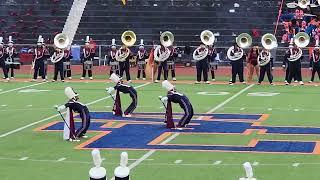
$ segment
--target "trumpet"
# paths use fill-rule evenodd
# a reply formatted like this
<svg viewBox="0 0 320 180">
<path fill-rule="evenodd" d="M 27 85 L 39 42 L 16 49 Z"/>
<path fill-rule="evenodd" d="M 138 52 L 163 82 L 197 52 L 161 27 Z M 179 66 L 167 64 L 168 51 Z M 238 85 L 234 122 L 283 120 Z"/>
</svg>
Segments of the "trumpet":
<svg viewBox="0 0 320 180">
<path fill-rule="evenodd" d="M 171 51 L 168 47 L 173 45 L 174 39 L 174 35 L 169 31 L 164 31 L 160 36 L 160 40 L 161 44 L 165 49 L 165 51 L 163 52 L 161 52 L 161 48 L 163 48 L 159 45 L 155 48 L 154 53 L 154 60 L 160 62 L 166 61 L 170 56 L 171 52 Z"/>
<path fill-rule="evenodd" d="M 205 46 L 199 46 L 193 53 L 193 58 L 195 62 L 202 60 L 206 58 L 209 52 L 209 49 Z M 206 45 L 213 45 L 214 41 L 215 43 L 215 38 L 214 34 L 210 31 L 209 30 L 205 30 L 201 32 L 200 38 L 202 43 Z"/>
</svg>

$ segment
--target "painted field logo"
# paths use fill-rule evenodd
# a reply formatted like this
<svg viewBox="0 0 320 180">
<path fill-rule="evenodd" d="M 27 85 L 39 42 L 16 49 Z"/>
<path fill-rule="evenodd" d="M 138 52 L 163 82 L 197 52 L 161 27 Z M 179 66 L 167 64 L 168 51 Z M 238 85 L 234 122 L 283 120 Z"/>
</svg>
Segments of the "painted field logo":
<svg viewBox="0 0 320 180">
<path fill-rule="evenodd" d="M 249 135 L 254 132 L 258 132 L 258 134 L 296 135 L 320 135 L 320 128 L 304 127 L 295 127 L 269 126 L 261 125 L 261 122 L 267 119 L 269 115 L 263 114 L 196 114 L 197 118 L 194 119 L 190 125 L 190 129 L 181 131 L 168 129 L 164 128 L 163 119 L 163 114 L 157 113 L 136 113 L 133 117 L 127 118 L 119 117 L 115 117 L 109 112 L 95 112 L 91 114 L 93 120 L 91 124 L 90 131 L 101 133 L 77 146 L 76 149 L 90 149 L 94 148 L 107 149 L 131 149 L 148 150 L 152 149 L 159 150 L 198 151 L 244 152 L 277 153 L 320 154 L 320 143 L 315 141 L 272 140 L 266 140 L 252 139 L 247 145 L 241 146 L 237 145 L 233 146 L 232 145 L 178 144 L 162 144 L 160 143 L 176 131 L 182 134 L 220 134 L 224 135 L 237 134 L 245 136 Z M 57 121 L 36 129 L 36 131 L 61 131 L 63 127 L 63 122 Z M 175 114 L 176 117 L 183 114 Z M 81 125 L 77 121 L 76 126 Z"/>
</svg>

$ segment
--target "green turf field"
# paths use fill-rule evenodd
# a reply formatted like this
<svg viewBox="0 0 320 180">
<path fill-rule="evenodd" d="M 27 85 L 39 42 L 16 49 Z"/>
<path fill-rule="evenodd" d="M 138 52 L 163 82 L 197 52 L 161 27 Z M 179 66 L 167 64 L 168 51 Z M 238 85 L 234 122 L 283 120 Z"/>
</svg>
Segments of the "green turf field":
<svg viewBox="0 0 320 180">
<path fill-rule="evenodd" d="M 93 165 L 90 150 L 77 150 L 73 148 L 80 143 L 63 142 L 61 132 L 37 132 L 33 130 L 52 121 L 61 121 L 53 106 L 57 104 L 64 104 L 67 100 L 64 94 L 64 88 L 71 85 L 80 95 L 80 100 L 84 103 L 89 104 L 90 111 L 111 111 L 112 101 L 105 92 L 105 88 L 114 84 L 88 82 L 86 83 L 0 83 L 0 94 L 1 98 L 0 107 L 1 124 L 0 129 L 0 180 L 15 180 L 26 179 L 38 180 L 43 179 L 50 180 L 67 179 L 71 180 L 88 179 L 88 171 Z M 254 164 L 254 175 L 257 179 L 276 180 L 298 180 L 302 179 L 319 180 L 320 156 L 316 154 L 292 154 L 284 153 L 280 154 L 266 153 L 228 152 L 166 151 L 128 150 L 129 158 L 129 165 L 135 163 L 131 173 L 131 179 L 140 180 L 187 180 L 202 179 L 225 180 L 238 179 L 245 176 L 242 164 L 247 161 Z M 205 85 L 177 84 L 177 89 L 187 95 L 193 104 L 196 113 L 212 112 L 217 113 L 267 114 L 271 116 L 261 124 L 268 126 L 301 126 L 320 127 L 319 115 L 320 109 L 320 94 L 319 87 L 309 86 L 302 86 L 236 85 L 232 86 L 224 85 Z M 246 145 L 253 139 L 284 140 L 313 141 L 319 141 L 319 135 L 289 135 L 259 134 L 255 132 L 249 135 L 201 134 L 176 134 L 169 143 L 176 144 L 187 144 L 230 145 L 239 146 Z M 135 112 L 164 112 L 157 96 L 166 94 L 160 84 L 147 83 L 143 84 L 132 84 L 137 87 L 139 99 L 138 107 Z M 101 154 L 104 159 L 103 165 L 107 170 L 108 178 L 112 178 L 114 168 L 119 165 L 120 150 L 101 150 Z M 247 94 L 257 92 L 265 92 L 280 93 L 274 96 L 264 97 L 251 96 Z M 213 93 L 220 92 L 228 92 L 223 95 L 206 95 L 196 94 L 201 91 Z M 126 107 L 129 103 L 129 98 L 122 96 L 122 106 Z M 143 162 L 136 162 L 144 155 L 148 156 Z M 174 112 L 181 112 L 178 106 L 174 105 Z M 98 133 L 89 133 L 90 138 Z"/>
</svg>

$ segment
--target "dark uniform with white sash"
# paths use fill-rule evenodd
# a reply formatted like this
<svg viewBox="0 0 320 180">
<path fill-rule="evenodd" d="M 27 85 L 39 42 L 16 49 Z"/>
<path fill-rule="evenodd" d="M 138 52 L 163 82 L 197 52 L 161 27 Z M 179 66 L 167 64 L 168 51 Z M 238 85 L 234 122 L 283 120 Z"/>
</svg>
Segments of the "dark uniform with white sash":
<svg viewBox="0 0 320 180">
<path fill-rule="evenodd" d="M 6 79 L 8 79 L 8 73 L 5 62 L 6 58 L 5 47 L 0 47 L 0 67 L 2 68 L 5 80 Z"/>
<path fill-rule="evenodd" d="M 12 47 L 7 47 L 6 50 L 6 57 L 7 61 L 11 61 L 9 62 L 14 63 L 14 58 L 19 54 L 16 51 L 15 47 L 11 46 Z M 9 75 L 10 69 L 11 71 L 11 78 L 14 78 L 14 65 L 12 64 L 7 64 L 7 71 Z"/>
<path fill-rule="evenodd" d="M 71 60 L 73 57 L 71 54 L 71 50 L 66 49 L 65 51 L 64 49 L 64 56 L 62 60 L 64 64 L 64 77 L 68 77 L 70 79 L 72 75 L 71 66 Z"/>
<path fill-rule="evenodd" d="M 90 125 L 90 115 L 88 107 L 84 104 L 73 99 L 70 99 L 65 105 L 65 107 L 69 107 L 72 111 L 79 113 L 80 117 L 82 120 L 82 124 L 80 128 L 76 131 L 76 137 L 80 137 L 79 138 L 85 135 Z"/>
<path fill-rule="evenodd" d="M 146 75 L 145 70 L 146 66 L 145 59 L 149 58 L 148 57 L 148 54 L 146 50 L 143 48 L 144 49 L 139 49 L 139 51 L 137 53 L 137 76 L 138 80 L 140 78 L 140 74 L 142 74 L 142 77 L 145 78 L 146 78 Z"/>
<path fill-rule="evenodd" d="M 37 48 L 35 48 L 34 53 L 35 58 L 33 59 L 35 59 L 34 66 L 34 72 L 33 79 L 36 80 L 38 76 L 38 74 L 41 75 L 42 79 L 44 80 L 46 79 L 44 69 L 44 62 L 47 57 L 46 58 L 45 52 L 46 54 L 46 49 L 41 46 L 37 46 Z"/>
<path fill-rule="evenodd" d="M 185 127 L 190 121 L 194 114 L 193 108 L 192 105 L 187 97 L 183 94 L 173 90 L 172 91 L 168 91 L 167 98 L 168 96 L 168 104 L 172 102 L 174 103 L 178 103 L 182 109 L 183 109 L 185 113 L 184 115 L 179 122 L 177 127 Z"/>
<path fill-rule="evenodd" d="M 114 88 L 116 90 L 125 94 L 129 94 L 132 100 L 131 104 L 129 106 L 125 111 L 124 114 L 126 115 L 130 114 L 136 109 L 138 101 L 137 95 L 137 91 L 133 88 L 135 87 L 129 85 L 123 84 L 120 82 L 119 83 L 118 82 Z"/>
<path fill-rule="evenodd" d="M 88 77 L 92 78 L 92 70 L 94 57 L 95 55 L 94 48 L 86 47 L 84 49 L 83 47 L 82 57 L 82 61 L 83 69 L 82 78 L 85 78 L 86 77 L 86 73 L 88 70 Z M 87 64 L 88 63 L 90 64 Z"/>
</svg>

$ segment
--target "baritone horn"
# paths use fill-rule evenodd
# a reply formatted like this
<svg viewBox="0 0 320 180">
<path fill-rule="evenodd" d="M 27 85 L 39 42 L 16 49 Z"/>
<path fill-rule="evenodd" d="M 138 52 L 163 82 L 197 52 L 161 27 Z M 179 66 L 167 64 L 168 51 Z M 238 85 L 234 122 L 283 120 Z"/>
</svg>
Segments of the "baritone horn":
<svg viewBox="0 0 320 180">
<path fill-rule="evenodd" d="M 61 49 L 65 49 L 69 46 L 70 42 L 70 40 L 66 34 L 61 33 L 57 34 L 54 38 L 54 44 L 57 48 Z"/>
<path fill-rule="evenodd" d="M 136 41 L 137 40 L 136 35 L 133 31 L 126 31 L 122 34 L 121 39 L 122 43 L 128 47 L 130 47 L 134 45 Z"/>
<path fill-rule="evenodd" d="M 170 32 L 170 31 L 166 31 L 162 33 L 161 32 L 160 40 L 161 44 L 165 47 L 167 47 L 172 46 L 174 41 L 174 37 L 173 33 Z"/>
<path fill-rule="evenodd" d="M 276 48 L 278 46 L 276 37 L 272 34 L 270 33 L 266 33 L 268 34 L 263 35 L 261 39 L 261 43 L 262 45 L 265 49 L 270 50 Z"/>
<path fill-rule="evenodd" d="M 307 8 L 308 5 L 310 5 L 310 0 L 298 0 L 298 6 L 303 9 Z"/>
<path fill-rule="evenodd" d="M 252 42 L 252 37 L 247 33 L 241 33 L 236 39 L 236 41 L 237 45 L 241 48 L 247 48 L 251 46 Z"/>
<path fill-rule="evenodd" d="M 215 36 L 214 35 L 211 31 L 207 30 L 206 30 L 202 31 L 202 32 L 200 36 L 201 42 L 206 45 L 210 45 L 214 44 L 215 40 Z"/>
<path fill-rule="evenodd" d="M 308 45 L 310 41 L 310 37 L 307 33 L 303 32 L 301 32 L 297 33 L 294 37 L 294 42 L 298 47 L 302 48 L 308 46 Z"/>
</svg>

